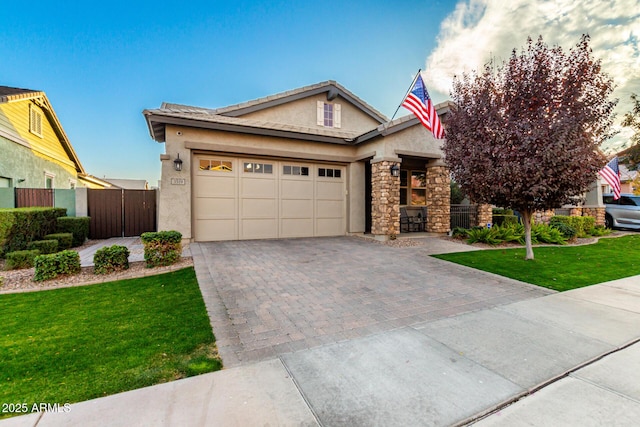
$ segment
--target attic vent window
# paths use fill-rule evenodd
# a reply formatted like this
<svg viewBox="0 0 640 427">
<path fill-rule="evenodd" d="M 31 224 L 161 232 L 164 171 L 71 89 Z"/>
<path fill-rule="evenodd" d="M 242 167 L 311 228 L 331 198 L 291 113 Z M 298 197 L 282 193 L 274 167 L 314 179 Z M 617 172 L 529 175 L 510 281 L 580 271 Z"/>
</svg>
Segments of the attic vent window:
<svg viewBox="0 0 640 427">
<path fill-rule="evenodd" d="M 336 103 L 330 103 L 321 101 L 317 101 L 317 125 L 330 128 L 341 128 L 341 105 Z"/>
<path fill-rule="evenodd" d="M 43 137 L 42 132 L 42 113 L 32 104 L 30 104 L 30 111 L 29 128 L 30 132 L 40 137 Z"/>
</svg>

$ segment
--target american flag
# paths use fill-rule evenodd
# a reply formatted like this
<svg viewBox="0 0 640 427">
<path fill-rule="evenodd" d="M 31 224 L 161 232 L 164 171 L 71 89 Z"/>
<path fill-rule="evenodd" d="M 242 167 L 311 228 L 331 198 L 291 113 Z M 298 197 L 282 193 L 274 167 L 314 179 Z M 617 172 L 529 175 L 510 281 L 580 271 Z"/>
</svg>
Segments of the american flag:
<svg viewBox="0 0 640 427">
<path fill-rule="evenodd" d="M 441 139 L 444 135 L 444 131 L 442 125 L 433 105 L 433 104 L 420 74 L 419 74 L 410 92 L 401 105 L 413 113 L 426 128 L 431 131 L 436 139 Z"/>
<path fill-rule="evenodd" d="M 618 163 L 618 159 L 619 158 L 615 157 L 599 172 L 600 176 L 607 182 L 612 189 L 614 194 L 614 201 L 620 198 L 621 187 L 620 180 L 620 173 Z"/>
</svg>

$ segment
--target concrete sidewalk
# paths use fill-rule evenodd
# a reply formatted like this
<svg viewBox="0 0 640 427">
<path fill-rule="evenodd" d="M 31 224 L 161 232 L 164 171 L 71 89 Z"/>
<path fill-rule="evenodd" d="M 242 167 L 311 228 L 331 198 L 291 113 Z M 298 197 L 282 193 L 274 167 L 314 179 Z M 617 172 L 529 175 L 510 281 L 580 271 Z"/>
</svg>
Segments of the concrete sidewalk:
<svg viewBox="0 0 640 427">
<path fill-rule="evenodd" d="M 217 372 L 71 405 L 67 413 L 39 413 L 0 421 L 0 426 L 217 426 L 291 425 L 358 426 L 449 426 L 476 422 L 480 425 L 582 425 L 637 425 L 640 412 L 640 275 L 607 283 L 522 301 L 474 312 L 284 354 L 269 360 L 247 364 Z"/>
</svg>

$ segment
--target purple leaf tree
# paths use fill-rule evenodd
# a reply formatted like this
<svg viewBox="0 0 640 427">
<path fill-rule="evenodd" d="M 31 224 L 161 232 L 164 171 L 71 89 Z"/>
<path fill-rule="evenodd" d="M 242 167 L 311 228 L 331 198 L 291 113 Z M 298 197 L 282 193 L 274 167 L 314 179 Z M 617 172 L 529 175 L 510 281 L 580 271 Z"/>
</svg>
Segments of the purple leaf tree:
<svg viewBox="0 0 640 427">
<path fill-rule="evenodd" d="M 454 79 L 451 97 L 455 105 L 446 121 L 446 140 L 443 147 L 445 158 L 454 179 L 473 201 L 515 209 L 521 213 L 525 229 L 526 245 L 526 259 L 534 259 L 531 241 L 531 219 L 535 211 L 557 208 L 568 203 L 579 203 L 590 185 L 597 179 L 597 173 L 607 162 L 597 147 L 612 135 L 613 113 L 617 100 L 609 99 L 614 87 L 612 79 L 602 71 L 600 61 L 593 58 L 588 36 L 584 35 L 575 47 L 566 52 L 560 46 L 548 47 L 541 37 L 534 43 L 529 37 L 527 46 L 519 54 L 515 49 L 507 63 L 497 64 L 492 61 L 486 65 L 483 72 L 476 72 Z"/>
</svg>

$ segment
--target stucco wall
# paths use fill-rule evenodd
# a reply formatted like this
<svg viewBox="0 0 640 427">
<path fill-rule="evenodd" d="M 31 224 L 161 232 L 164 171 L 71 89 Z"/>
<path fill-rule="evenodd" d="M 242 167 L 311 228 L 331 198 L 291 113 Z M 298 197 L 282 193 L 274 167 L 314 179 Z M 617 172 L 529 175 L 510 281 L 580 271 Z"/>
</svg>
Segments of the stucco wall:
<svg viewBox="0 0 640 427">
<path fill-rule="evenodd" d="M 345 99 L 339 96 L 328 102 L 325 93 L 291 102 L 286 104 L 255 112 L 243 115 L 242 118 L 254 119 L 313 128 L 323 128 L 317 125 L 317 101 L 340 104 L 341 106 L 341 130 L 348 131 L 353 131 L 357 133 L 363 133 L 379 125 L 379 122 L 364 113 Z"/>
<path fill-rule="evenodd" d="M 184 239 L 192 239 L 192 223 L 191 200 L 192 188 L 191 165 L 192 164 L 190 151 L 184 147 L 184 138 L 180 135 L 176 135 L 177 130 L 168 126 L 166 135 L 165 154 L 161 156 L 161 184 L 159 193 L 158 222 L 158 231 L 172 230 L 179 231 Z M 178 172 L 174 168 L 174 161 L 179 153 L 182 162 L 182 170 Z"/>
<path fill-rule="evenodd" d="M 354 162 L 349 165 L 348 172 L 348 181 L 347 185 L 348 191 L 348 208 L 347 229 L 348 233 L 364 233 L 366 224 L 365 211 L 365 166 L 364 162 Z"/>
<path fill-rule="evenodd" d="M 45 188 L 45 171 L 55 175 L 54 182 L 54 188 L 70 189 L 70 180 L 75 180 L 77 185 L 81 185 L 75 174 L 69 173 L 68 168 L 59 165 L 34 154 L 30 149 L 0 136 L 0 172 L 0 176 L 6 177 L 12 179 L 12 186 L 24 188 Z M 24 182 L 17 183 L 19 179 L 24 179 Z"/>
</svg>

